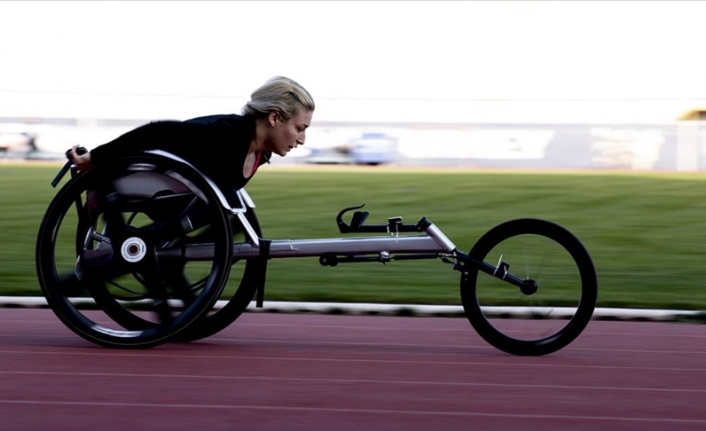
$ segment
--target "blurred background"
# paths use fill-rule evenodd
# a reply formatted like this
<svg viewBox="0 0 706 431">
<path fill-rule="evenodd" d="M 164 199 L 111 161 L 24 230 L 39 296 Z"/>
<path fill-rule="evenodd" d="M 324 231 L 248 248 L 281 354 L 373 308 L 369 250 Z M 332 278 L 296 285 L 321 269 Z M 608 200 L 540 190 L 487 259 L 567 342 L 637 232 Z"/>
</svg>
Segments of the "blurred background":
<svg viewBox="0 0 706 431">
<path fill-rule="evenodd" d="M 343 207 L 367 203 L 372 223 L 402 214 L 407 222 L 425 214 L 465 251 L 491 226 L 515 217 L 538 217 L 561 223 L 581 239 L 595 260 L 600 282 L 599 306 L 705 308 L 704 230 L 706 151 L 706 56 L 701 48 L 706 11 L 705 2 L 533 2 L 424 2 L 246 2 L 9 2 L 0 2 L 0 278 L 0 294 L 39 294 L 34 266 L 34 239 L 43 214 L 56 190 L 48 186 L 66 149 L 77 143 L 91 149 L 149 121 L 239 112 L 253 91 L 273 75 L 286 75 L 310 90 L 317 106 L 305 145 L 280 158 L 248 183 L 265 235 L 272 238 L 312 238 L 338 236 L 333 217 Z M 450 270 L 446 279 L 424 265 L 372 268 L 362 278 L 359 268 L 337 268 L 335 273 L 295 259 L 274 262 L 268 275 L 268 299 L 427 303 L 458 303 L 458 280 Z"/>
<path fill-rule="evenodd" d="M 273 163 L 324 163 L 546 168 L 697 171 L 706 169 L 706 60 L 699 48 L 706 5 L 699 2 L 345 2 L 3 2 L 0 6 L 0 62 L 0 157 L 7 159 L 53 159 L 74 143 L 93 148 L 138 125 L 156 119 L 183 119 L 215 113 L 238 113 L 252 91 L 272 75 L 288 75 L 301 83 L 316 97 L 317 109 L 306 146 Z"/>
</svg>

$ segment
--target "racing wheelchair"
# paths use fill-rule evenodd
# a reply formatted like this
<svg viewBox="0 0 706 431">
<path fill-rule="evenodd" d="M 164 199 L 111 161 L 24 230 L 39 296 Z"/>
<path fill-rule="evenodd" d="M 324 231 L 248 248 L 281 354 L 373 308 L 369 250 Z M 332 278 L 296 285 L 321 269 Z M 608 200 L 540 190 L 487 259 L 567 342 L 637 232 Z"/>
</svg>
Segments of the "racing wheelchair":
<svg viewBox="0 0 706 431">
<path fill-rule="evenodd" d="M 391 217 L 381 224 L 366 223 L 369 213 L 356 206 L 343 209 L 335 219 L 341 234 L 374 234 L 354 237 L 287 240 L 266 239 L 261 230 L 252 200 L 244 188 L 228 196 L 192 164 L 168 152 L 153 150 L 126 157 L 112 164 L 80 172 L 68 161 L 51 184 L 55 187 L 70 170 L 71 176 L 52 199 L 40 225 L 36 245 L 36 269 L 43 294 L 54 313 L 71 331 L 98 345 L 117 348 L 149 348 L 171 341 L 190 342 L 210 337 L 233 323 L 255 299 L 256 306 L 262 308 L 268 260 L 299 257 L 318 258 L 322 266 L 356 263 L 436 259 L 460 273 L 460 295 L 465 315 L 474 329 L 490 345 L 514 355 L 545 355 L 559 350 L 574 341 L 590 322 L 597 300 L 597 275 L 591 259 L 583 244 L 565 228 L 546 220 L 523 218 L 500 223 L 481 236 L 467 254 L 463 252 L 425 216 L 413 224 L 404 224 L 401 217 Z M 234 293 L 222 307 L 215 307 L 227 283 L 238 283 Z M 518 325 L 505 317 L 523 309 L 529 318 Z M 542 300 L 545 293 L 562 299 L 561 306 Z M 349 223 L 343 217 L 354 210 Z"/>
</svg>

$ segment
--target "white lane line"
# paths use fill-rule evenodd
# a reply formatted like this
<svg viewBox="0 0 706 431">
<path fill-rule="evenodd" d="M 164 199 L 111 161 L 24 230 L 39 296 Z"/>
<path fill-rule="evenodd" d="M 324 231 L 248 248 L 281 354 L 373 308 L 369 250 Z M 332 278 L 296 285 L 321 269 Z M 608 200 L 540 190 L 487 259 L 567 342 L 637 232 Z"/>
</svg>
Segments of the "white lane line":
<svg viewBox="0 0 706 431">
<path fill-rule="evenodd" d="M 338 325 L 314 324 L 302 324 L 294 323 L 290 324 L 268 323 L 250 323 L 240 322 L 234 323 L 234 325 L 246 327 L 302 328 L 340 329 L 351 330 L 374 331 L 398 331 L 421 332 L 476 332 L 469 325 L 467 321 L 463 318 L 465 324 L 463 328 L 440 328 L 418 327 L 396 327 L 374 326 Z M 672 338 L 676 337 L 691 338 L 706 338 L 706 325 L 703 325 L 704 331 L 703 335 L 668 333 L 657 334 L 653 333 L 643 333 L 591 331 L 591 323 L 589 326 L 581 335 L 602 336 L 622 336 L 641 337 L 645 336 L 650 337 L 667 337 Z M 649 324 L 678 325 L 678 324 L 663 322 L 643 322 Z M 513 330 L 513 333 L 533 333 L 533 331 L 521 330 Z M 637 322 L 630 322 L 629 323 L 634 324 Z M 450 319 L 448 318 L 439 318 L 442 319 Z"/>
<path fill-rule="evenodd" d="M 28 340 L 32 340 L 35 339 L 39 340 L 49 338 L 75 338 L 78 336 L 69 334 L 65 335 L 51 334 L 33 335 L 21 334 L 0 334 L 0 337 L 5 338 L 20 338 Z"/>
<path fill-rule="evenodd" d="M 386 347 L 404 347 L 435 348 L 456 349 L 460 350 L 471 349 L 496 350 L 493 346 L 485 344 L 473 345 L 424 344 L 414 343 L 391 343 L 369 342 L 349 342 L 343 341 L 339 342 L 325 341 L 301 340 L 298 341 L 286 340 L 251 338 L 232 338 L 220 337 L 216 335 L 208 338 L 209 341 L 216 341 L 229 344 L 240 343 L 244 342 L 258 344 L 280 344 L 285 345 L 306 344 L 324 346 L 364 346 L 373 347 L 377 346 Z M 706 351 L 662 350 L 628 349 L 604 348 L 586 348 L 569 346 L 562 350 L 579 351 L 621 353 L 637 353 L 652 354 L 705 355 Z M 0 334 L 0 338 L 23 338 L 29 340 L 37 339 L 38 340 L 49 338 L 72 338 L 75 336 L 69 335 L 55 335 L 49 334 L 33 337 L 25 335 Z"/>
<path fill-rule="evenodd" d="M 115 407 L 121 408 L 130 407 L 152 408 L 187 409 L 238 410 L 248 410 L 300 412 L 337 413 L 348 413 L 388 415 L 431 416 L 454 417 L 489 417 L 550 420 L 573 420 L 597 422 L 632 422 L 655 423 L 692 424 L 706 424 L 706 419 L 660 418 L 636 417 L 564 415 L 536 414 L 519 414 L 507 413 L 436 411 L 373 409 L 335 408 L 253 405 L 198 404 L 160 403 L 95 402 L 36 400 L 6 400 L 0 399 L 0 404 L 17 405 L 64 406 Z"/>
<path fill-rule="evenodd" d="M 329 329 L 342 329 L 349 330 L 399 332 L 397 331 L 422 332 L 475 332 L 468 324 L 463 317 L 465 323 L 464 328 L 440 328 L 418 327 L 397 327 L 375 326 L 341 325 L 313 324 L 307 324 L 293 323 L 289 324 L 271 323 L 252 323 L 238 322 L 233 324 L 239 327 L 285 328 L 290 329 L 300 328 Z M 592 331 L 590 325 L 580 336 L 615 336 L 648 337 L 691 338 L 706 338 L 706 325 L 703 325 L 705 334 L 681 334 L 677 332 L 669 333 L 631 332 L 618 332 Z M 61 323 L 57 320 L 12 319 L 4 320 L 0 319 L 0 323 L 29 323 L 52 324 Z M 674 328 L 677 329 L 676 325 L 680 324 L 665 322 L 628 322 L 632 324 L 638 323 L 674 325 Z M 532 331 L 513 330 L 514 333 L 532 333 Z M 0 336 L 7 336 L 1 333 Z M 692 326 L 696 327 L 697 323 Z"/>
<path fill-rule="evenodd" d="M 313 362 L 392 364 L 430 365 L 439 366 L 489 366 L 493 367 L 550 368 L 618 370 L 661 371 L 706 372 L 706 368 L 682 368 L 626 366 L 597 365 L 583 364 L 576 365 L 566 364 L 558 364 L 554 362 L 542 363 L 529 363 L 521 362 L 526 358 L 509 356 L 509 358 L 517 358 L 520 362 L 510 363 L 467 361 L 433 361 L 411 360 L 375 359 L 330 358 L 300 357 L 256 356 L 220 355 L 188 355 L 168 351 L 163 354 L 113 352 L 109 350 L 105 353 L 98 352 L 40 351 L 30 351 L 0 350 L 0 355 L 9 354 L 31 355 L 40 359 L 49 358 L 54 362 L 60 355 L 76 356 L 122 358 L 147 358 L 164 359 L 165 355 L 172 359 L 198 359 L 219 360 L 290 361 Z"/>
<path fill-rule="evenodd" d="M 209 337 L 209 340 L 230 343 L 250 342 L 255 343 L 278 344 L 304 344 L 342 346 L 370 346 L 393 347 L 413 347 L 430 348 L 467 349 L 495 349 L 495 347 L 488 345 L 456 345 L 434 344 L 396 343 L 362 342 L 345 342 L 302 340 L 293 341 L 289 340 L 266 339 L 246 338 L 226 338 L 217 336 Z M 701 355 L 706 354 L 706 351 L 657 350 L 597 348 L 589 348 L 573 347 L 569 346 L 561 350 L 572 351 L 607 352 L 636 353 L 675 354 L 690 354 Z"/>
<path fill-rule="evenodd" d="M 683 393 L 706 393 L 706 389 L 668 388 L 611 386 L 554 385 L 550 384 L 523 384 L 480 382 L 456 382 L 367 379 L 310 378 L 251 376 L 208 375 L 166 374 L 116 373 L 64 372 L 18 371 L 0 371 L 0 375 L 56 376 L 62 377 L 66 376 L 81 377 L 100 377 L 174 379 L 232 380 L 245 381 L 280 381 L 310 383 L 348 384 L 371 384 L 394 385 L 427 386 L 480 387 L 504 388 L 539 389 L 570 390 L 609 391 L 648 392 Z"/>
</svg>

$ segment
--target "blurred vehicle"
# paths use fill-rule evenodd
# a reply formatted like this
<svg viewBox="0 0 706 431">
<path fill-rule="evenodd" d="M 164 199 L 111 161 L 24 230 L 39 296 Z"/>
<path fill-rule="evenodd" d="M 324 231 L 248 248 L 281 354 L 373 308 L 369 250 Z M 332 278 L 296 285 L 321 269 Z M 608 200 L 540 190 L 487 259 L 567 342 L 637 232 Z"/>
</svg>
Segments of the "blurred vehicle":
<svg viewBox="0 0 706 431">
<path fill-rule="evenodd" d="M 348 146 L 344 145 L 340 145 L 338 146 L 325 148 L 309 148 L 310 151 L 308 155 L 305 159 L 306 163 L 317 164 L 353 164 L 354 161 L 350 154 L 350 150 Z"/>
<path fill-rule="evenodd" d="M 350 154 L 356 164 L 360 164 L 375 165 L 391 163 L 395 161 L 397 157 L 397 140 L 383 133 L 368 133 L 363 135 L 359 138 L 354 140 L 351 144 Z"/>
<path fill-rule="evenodd" d="M 383 133 L 363 133 L 360 137 L 353 139 L 347 144 L 338 145 L 326 147 L 310 148 L 310 152 L 305 161 L 308 163 L 323 164 L 357 164 L 376 165 L 390 163 L 394 162 L 397 157 L 397 140 Z"/>
</svg>

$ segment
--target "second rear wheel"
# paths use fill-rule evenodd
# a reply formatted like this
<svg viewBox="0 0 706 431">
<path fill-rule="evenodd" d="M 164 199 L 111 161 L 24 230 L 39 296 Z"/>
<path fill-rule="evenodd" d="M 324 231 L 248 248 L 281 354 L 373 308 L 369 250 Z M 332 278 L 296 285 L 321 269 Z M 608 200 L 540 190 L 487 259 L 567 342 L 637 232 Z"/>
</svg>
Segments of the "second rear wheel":
<svg viewBox="0 0 706 431">
<path fill-rule="evenodd" d="M 260 272 L 264 270 L 260 264 L 259 259 L 254 257 L 240 259 L 234 254 L 234 262 L 230 272 L 228 283 L 237 287 L 231 296 L 224 292 L 223 298 L 228 298 L 224 306 L 215 308 L 195 322 L 178 336 L 179 341 L 195 341 L 209 337 L 221 331 L 230 325 L 245 311 L 252 300 L 258 288 L 258 281 L 265 275 Z M 246 220 L 251 226 L 258 237 L 262 238 L 262 232 L 254 208 L 247 208 L 245 215 Z M 248 240 L 241 223 L 236 220 L 233 224 L 234 242 L 244 242 Z"/>
</svg>

